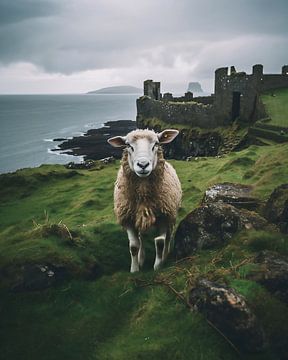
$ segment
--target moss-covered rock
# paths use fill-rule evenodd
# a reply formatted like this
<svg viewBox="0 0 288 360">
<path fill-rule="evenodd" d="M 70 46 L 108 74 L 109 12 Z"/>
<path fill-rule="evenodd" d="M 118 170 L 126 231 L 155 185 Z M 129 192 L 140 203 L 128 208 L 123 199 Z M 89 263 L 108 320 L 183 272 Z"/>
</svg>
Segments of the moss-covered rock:
<svg viewBox="0 0 288 360">
<path fill-rule="evenodd" d="M 268 220 L 278 225 L 281 231 L 288 234 L 288 184 L 282 184 L 273 191 L 266 204 L 265 211 L 264 209 L 265 216 Z"/>
<path fill-rule="evenodd" d="M 234 206 L 238 208 L 255 209 L 260 206 L 260 201 L 251 194 L 253 187 L 244 184 L 232 183 L 227 182 L 225 183 L 215 184 L 206 190 L 203 198 L 202 203 L 208 203 L 221 201 Z M 254 163 L 248 158 L 240 160 L 249 160 L 248 164 Z"/>
<path fill-rule="evenodd" d="M 192 306 L 205 315 L 205 317 L 231 341 L 238 348 L 243 351 L 255 352 L 263 350 L 266 342 L 264 332 L 257 319 L 244 297 L 231 288 L 205 279 L 202 279 L 197 282 L 196 286 L 191 289 L 189 295 L 189 301 Z"/>
<path fill-rule="evenodd" d="M 263 285 L 271 292 L 282 300 L 288 303 L 288 290 L 287 286 L 288 282 L 288 256 L 284 256 L 278 253 L 264 250 L 259 253 L 255 258 L 254 261 L 258 266 L 253 268 L 251 272 L 246 277 L 258 282 Z"/>
<path fill-rule="evenodd" d="M 225 245 L 232 237 L 234 235 L 242 229 L 258 229 L 269 228 L 269 225 L 266 220 L 256 213 L 243 209 L 239 209 L 231 205 L 219 201 L 215 203 L 208 203 L 200 206 L 187 215 L 180 223 L 176 231 L 174 243 L 174 252 L 177 259 L 192 255 L 198 250 L 212 248 Z"/>
</svg>

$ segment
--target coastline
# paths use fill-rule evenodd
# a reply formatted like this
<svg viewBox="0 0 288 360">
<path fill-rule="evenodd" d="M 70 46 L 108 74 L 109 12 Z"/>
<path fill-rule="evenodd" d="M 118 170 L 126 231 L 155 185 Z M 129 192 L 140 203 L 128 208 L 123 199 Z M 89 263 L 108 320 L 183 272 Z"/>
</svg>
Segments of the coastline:
<svg viewBox="0 0 288 360">
<path fill-rule="evenodd" d="M 67 139 L 56 146 L 58 147 L 50 150 L 62 154 L 77 156 L 83 156 L 83 160 L 99 160 L 111 156 L 120 160 L 122 154 L 122 150 L 113 147 L 107 143 L 107 139 L 114 136 L 123 136 L 136 128 L 136 121 L 128 120 L 119 120 L 115 121 L 109 121 L 105 123 L 103 127 L 95 129 L 90 129 L 83 135 Z M 60 139 L 53 139 L 57 143 Z"/>
</svg>

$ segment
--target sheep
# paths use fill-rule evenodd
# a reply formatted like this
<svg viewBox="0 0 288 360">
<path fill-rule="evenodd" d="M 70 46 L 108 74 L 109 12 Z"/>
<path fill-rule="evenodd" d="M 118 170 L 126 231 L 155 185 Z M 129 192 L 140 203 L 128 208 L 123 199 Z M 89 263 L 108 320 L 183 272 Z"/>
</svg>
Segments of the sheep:
<svg viewBox="0 0 288 360">
<path fill-rule="evenodd" d="M 175 170 L 172 165 L 165 161 L 160 145 L 169 143 L 179 134 L 178 130 L 170 129 L 157 133 L 152 130 L 144 129 L 137 129 L 132 131 L 125 136 L 118 136 L 108 139 L 108 143 L 115 147 L 120 147 L 124 148 L 120 167 L 114 189 L 114 211 L 119 224 L 127 231 L 131 261 L 130 273 L 137 272 L 143 266 L 145 254 L 141 238 L 141 234 L 152 227 L 156 227 L 159 235 L 154 239 L 156 254 L 154 265 L 154 270 L 159 269 L 166 258 L 168 253 L 171 234 L 174 227 L 178 209 L 180 205 L 182 196 L 181 185 Z"/>
</svg>

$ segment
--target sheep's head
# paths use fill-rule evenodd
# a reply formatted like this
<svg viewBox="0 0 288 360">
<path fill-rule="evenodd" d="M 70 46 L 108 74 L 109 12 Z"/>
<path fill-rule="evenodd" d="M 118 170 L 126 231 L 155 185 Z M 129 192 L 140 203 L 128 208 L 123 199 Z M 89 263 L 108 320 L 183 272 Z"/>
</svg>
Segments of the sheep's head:
<svg viewBox="0 0 288 360">
<path fill-rule="evenodd" d="M 136 130 L 132 131 L 125 136 L 118 136 L 108 139 L 108 143 L 115 147 L 126 147 L 128 151 L 128 160 L 130 168 L 134 173 L 140 177 L 148 177 L 155 168 L 157 164 L 157 155 L 158 145 L 163 144 L 169 143 L 179 134 L 178 130 L 170 129 L 165 130 L 160 133 L 156 133 L 151 130 L 146 129 L 144 130 Z"/>
</svg>

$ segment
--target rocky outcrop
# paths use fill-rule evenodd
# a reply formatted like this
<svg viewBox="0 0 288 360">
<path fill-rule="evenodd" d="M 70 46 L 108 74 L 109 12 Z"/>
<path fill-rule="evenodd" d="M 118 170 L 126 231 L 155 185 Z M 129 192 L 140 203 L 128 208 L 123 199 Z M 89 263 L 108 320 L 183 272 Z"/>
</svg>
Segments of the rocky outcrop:
<svg viewBox="0 0 288 360">
<path fill-rule="evenodd" d="M 198 129 L 192 128 L 186 128 L 182 129 L 179 129 L 179 134 L 173 142 L 167 144 L 163 147 L 165 158 L 186 159 L 187 157 L 191 157 L 214 156 L 218 155 L 219 151 L 223 144 L 223 138 L 219 132 L 215 131 L 202 131 Z M 168 127 L 163 127 L 159 124 L 153 122 L 153 119 L 150 121 L 146 119 L 142 124 L 139 120 L 137 126 L 141 128 L 147 128 L 152 129 L 157 132 L 161 132 Z"/>
<path fill-rule="evenodd" d="M 86 170 L 89 169 L 100 170 L 104 167 L 101 165 L 107 165 L 113 163 L 115 163 L 115 158 L 112 156 L 98 160 L 100 161 L 89 160 L 86 160 L 79 163 L 71 162 L 70 162 L 64 166 L 68 169 L 82 169 Z"/>
<path fill-rule="evenodd" d="M 64 166 L 68 169 L 82 169 L 80 170 L 87 169 L 85 170 L 93 168 L 95 166 L 95 162 L 92 160 L 87 160 L 79 163 L 71 162 L 70 162 Z"/>
<path fill-rule="evenodd" d="M 214 156 L 218 155 L 220 147 L 222 146 L 223 140 L 221 135 L 215 131 L 207 132 L 202 133 L 197 130 L 193 129 L 182 129 L 174 141 L 164 146 L 164 154 L 166 158 L 182 159 L 186 159 L 188 157 L 197 157 Z M 161 131 L 161 129 L 158 130 Z"/>
<path fill-rule="evenodd" d="M 278 229 L 273 225 L 253 210 L 262 210 L 263 206 L 262 202 L 252 195 L 252 187 L 241 184 L 225 182 L 213 185 L 205 191 L 200 206 L 188 214 L 180 223 L 176 231 L 174 245 L 174 253 L 176 258 L 182 258 L 190 255 L 201 249 L 207 249 L 227 244 L 234 234 L 243 229 L 267 230 L 272 231 Z M 278 191 L 275 190 L 272 195 L 281 193 L 283 198 L 276 203 L 281 205 L 279 207 L 273 206 L 274 203 L 270 198 L 265 208 L 274 216 L 266 217 L 273 221 L 277 224 L 277 219 L 281 219 L 280 225 L 285 224 L 283 214 L 286 214 L 287 208 L 287 201 L 283 193 L 287 189 L 286 185 L 281 187 Z M 273 199 L 278 199 L 278 196 L 274 196 Z"/>
<path fill-rule="evenodd" d="M 189 303 L 206 317 L 212 325 L 226 337 L 238 350 L 252 352 L 256 352 L 262 350 L 265 346 L 265 338 L 263 330 L 258 323 L 256 317 L 248 305 L 245 298 L 232 289 L 204 279 L 198 281 L 195 287 L 190 290 L 189 297 Z"/>
<path fill-rule="evenodd" d="M 288 280 L 288 257 L 279 254 L 274 252 L 268 251 L 262 251 L 256 256 L 254 261 L 258 266 L 252 269 L 247 276 L 248 279 L 253 280 L 259 283 L 267 288 L 272 294 L 276 296 L 284 302 L 288 303 L 288 286 L 287 288 Z"/>
<path fill-rule="evenodd" d="M 201 129 L 193 126 L 193 124 L 187 124 L 187 127 L 182 128 L 177 125 L 177 122 L 170 124 L 162 121 L 160 117 L 149 117 L 145 115 L 138 114 L 137 119 L 137 127 L 142 128 L 148 128 L 159 132 L 170 127 L 174 127 L 179 130 L 179 134 L 173 142 L 165 146 L 165 156 L 169 158 L 181 159 L 185 159 L 188 157 L 202 157 L 222 155 L 230 152 L 236 149 L 240 150 L 242 148 L 240 145 L 245 135 L 243 131 L 238 133 L 239 127 L 235 124 L 230 127 L 227 127 L 225 131 L 221 131 L 218 129 Z M 179 102 L 178 107 L 183 106 Z"/>
<path fill-rule="evenodd" d="M 206 190 L 202 202 L 202 204 L 221 201 L 234 206 L 238 208 L 245 208 L 250 210 L 255 209 L 260 205 L 260 200 L 251 195 L 252 188 L 251 186 L 235 183 L 224 182 L 226 183 L 215 184 Z"/>
<path fill-rule="evenodd" d="M 188 214 L 180 223 L 176 231 L 174 245 L 174 254 L 177 259 L 186 257 L 198 251 L 196 250 L 213 248 L 221 245 L 225 245 L 232 237 L 236 233 L 242 229 L 262 229 L 269 226 L 266 220 L 256 213 L 243 209 L 239 209 L 231 205 L 218 201 L 219 202 L 203 204 Z"/>
<path fill-rule="evenodd" d="M 270 196 L 266 204 L 264 212 L 266 218 L 271 222 L 275 223 L 280 229 L 284 233 L 288 233 L 288 184 L 282 184 L 275 189 Z"/>
<path fill-rule="evenodd" d="M 56 151 L 62 153 L 79 156 L 84 156 L 84 160 L 98 160 L 109 157 L 113 156 L 115 158 L 120 159 L 122 155 L 122 149 L 115 148 L 108 144 L 107 140 L 109 137 L 121 135 L 121 136 L 125 135 L 136 128 L 136 122 L 129 120 L 121 120 L 117 121 L 106 122 L 104 127 L 97 129 L 92 129 L 82 136 L 74 137 L 59 144 L 57 148 L 56 148 L 51 151 Z"/>
</svg>

